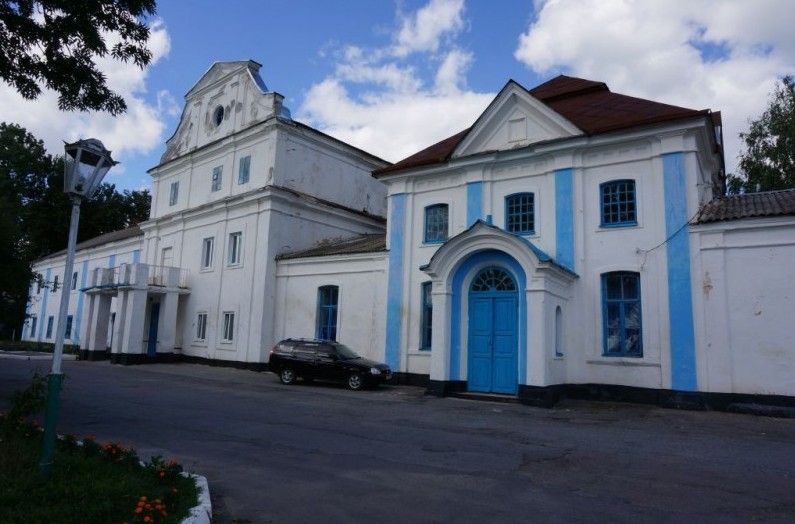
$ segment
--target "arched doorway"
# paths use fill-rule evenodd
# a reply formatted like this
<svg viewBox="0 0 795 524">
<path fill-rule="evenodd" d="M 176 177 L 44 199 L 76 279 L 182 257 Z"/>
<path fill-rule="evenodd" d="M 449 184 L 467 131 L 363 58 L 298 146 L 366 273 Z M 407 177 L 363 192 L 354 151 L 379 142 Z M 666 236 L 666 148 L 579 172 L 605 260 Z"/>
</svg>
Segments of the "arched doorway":
<svg viewBox="0 0 795 524">
<path fill-rule="evenodd" d="M 467 373 L 469 391 L 516 394 L 518 385 L 517 351 L 518 345 L 518 290 L 515 279 L 508 271 L 496 266 L 491 266 L 480 270 L 471 282 L 469 289 L 468 326 L 468 364 Z"/>
</svg>

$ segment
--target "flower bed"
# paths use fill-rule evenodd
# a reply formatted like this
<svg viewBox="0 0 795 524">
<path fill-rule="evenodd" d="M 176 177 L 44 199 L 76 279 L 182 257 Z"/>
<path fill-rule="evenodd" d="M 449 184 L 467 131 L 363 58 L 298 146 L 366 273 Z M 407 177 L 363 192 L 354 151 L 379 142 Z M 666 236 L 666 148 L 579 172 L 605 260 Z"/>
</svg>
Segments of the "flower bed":
<svg viewBox="0 0 795 524">
<path fill-rule="evenodd" d="M 182 474 L 182 467 L 174 461 L 164 461 L 159 456 L 142 463 L 134 449 L 116 443 L 100 444 L 89 436 L 80 442 L 74 437 L 67 435 L 58 441 L 52 475 L 48 480 L 40 475 L 38 465 L 42 444 L 42 431 L 38 424 L 14 417 L 0 415 L 0 522 L 7 523 L 56 522 L 61 523 L 177 523 L 189 516 L 191 508 L 197 505 L 197 486 L 193 478 Z"/>
</svg>

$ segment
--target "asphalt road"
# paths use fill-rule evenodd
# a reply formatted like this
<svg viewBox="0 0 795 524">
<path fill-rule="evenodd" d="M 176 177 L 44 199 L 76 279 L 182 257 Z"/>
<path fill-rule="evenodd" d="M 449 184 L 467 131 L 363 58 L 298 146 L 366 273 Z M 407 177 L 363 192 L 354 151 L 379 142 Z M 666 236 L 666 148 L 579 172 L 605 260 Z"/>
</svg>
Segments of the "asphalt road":
<svg viewBox="0 0 795 524">
<path fill-rule="evenodd" d="M 680 411 L 628 404 L 567 402 L 552 410 L 509 404 L 428 397 L 418 387 L 384 387 L 377 391 L 351 392 L 331 385 L 282 386 L 272 374 L 184 364 L 125 367 L 93 362 L 65 362 L 66 379 L 59 430 L 134 445 L 141 454 L 160 454 L 180 460 L 188 469 L 205 475 L 209 480 L 217 522 L 746 522 L 750 521 L 795 522 L 795 420 L 722 413 Z M 11 392 L 24 386 L 35 368 L 47 372 L 49 361 L 0 360 L 0 406 L 6 406 Z"/>
</svg>

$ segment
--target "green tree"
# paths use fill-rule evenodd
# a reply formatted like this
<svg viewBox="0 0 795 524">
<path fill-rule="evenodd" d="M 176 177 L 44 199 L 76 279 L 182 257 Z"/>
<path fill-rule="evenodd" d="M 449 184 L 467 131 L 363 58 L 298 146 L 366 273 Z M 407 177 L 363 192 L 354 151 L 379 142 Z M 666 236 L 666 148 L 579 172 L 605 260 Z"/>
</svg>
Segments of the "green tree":
<svg viewBox="0 0 795 524">
<path fill-rule="evenodd" d="M 26 99 L 36 99 L 41 93 L 43 85 L 58 93 L 60 110 L 101 110 L 116 115 L 126 111 L 126 103 L 122 97 L 107 87 L 105 76 L 97 69 L 94 60 L 109 56 L 121 62 L 132 62 L 142 69 L 151 61 L 151 54 L 147 46 L 149 31 L 145 21 L 156 12 L 155 0 L 88 0 L 74 1 L 52 0 L 0 0 L 0 78 L 12 86 Z"/>
<path fill-rule="evenodd" d="M 70 203 L 63 190 L 63 158 L 47 154 L 42 142 L 18 125 L 0 123 L 0 269 L 0 336 L 9 337 L 13 328 L 19 328 L 24 319 L 28 289 L 34 276 L 31 271 L 31 263 L 36 259 L 65 248 L 68 235 Z M 150 198 L 148 191 L 117 191 L 114 185 L 105 183 L 100 186 L 94 198 L 82 204 L 78 242 L 109 232 L 125 228 L 147 219 L 149 214 Z"/>
<path fill-rule="evenodd" d="M 739 135 L 745 146 L 745 151 L 741 153 L 739 165 L 740 175 L 729 175 L 728 188 L 730 193 L 765 191 L 795 187 L 795 81 L 792 76 L 784 76 L 772 95 L 766 109 L 759 119 L 752 121 L 748 131 Z"/>
</svg>

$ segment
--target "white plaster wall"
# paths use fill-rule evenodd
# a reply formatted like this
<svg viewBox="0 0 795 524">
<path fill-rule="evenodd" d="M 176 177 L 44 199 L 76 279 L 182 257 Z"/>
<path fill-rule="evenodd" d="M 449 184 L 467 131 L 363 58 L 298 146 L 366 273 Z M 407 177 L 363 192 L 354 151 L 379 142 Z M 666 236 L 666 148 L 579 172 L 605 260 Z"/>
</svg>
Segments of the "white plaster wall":
<svg viewBox="0 0 795 524">
<path fill-rule="evenodd" d="M 696 226 L 690 236 L 698 251 L 693 273 L 693 297 L 697 334 L 699 381 L 702 390 L 717 392 L 783 395 L 795 396 L 795 344 L 792 325 L 795 314 L 795 222 L 792 217 L 749 219 Z"/>
<path fill-rule="evenodd" d="M 491 214 L 493 224 L 505 228 L 505 196 L 522 191 L 535 192 L 536 232 L 526 238 L 554 258 L 556 253 L 555 169 L 572 168 L 575 271 L 580 277 L 567 288 L 562 298 L 549 295 L 535 305 L 528 304 L 528 365 L 533 367 L 534 355 L 542 354 L 541 369 L 528 369 L 528 377 L 537 377 L 533 383 L 601 383 L 653 388 L 670 388 L 670 357 L 667 276 L 666 237 L 662 154 L 683 152 L 688 198 L 688 214 L 695 213 L 704 176 L 696 155 L 702 155 L 692 131 L 682 128 L 631 133 L 591 139 L 586 143 L 560 143 L 533 150 L 521 150 L 464 159 L 447 167 L 432 167 L 385 179 L 390 194 L 406 193 L 406 216 L 404 225 L 388 223 L 388 227 L 404 227 L 404 268 L 401 367 L 404 372 L 428 373 L 428 352 L 418 353 L 420 322 L 420 285 L 430 278 L 418 268 L 428 262 L 439 246 L 423 244 L 424 207 L 436 203 L 449 204 L 449 233 L 451 237 L 466 230 L 467 182 L 482 181 L 482 219 Z M 640 273 L 642 294 L 643 358 L 603 357 L 601 274 L 612 271 L 634 271 Z M 636 180 L 637 226 L 601 229 L 600 183 L 618 179 Z M 564 329 L 564 357 L 554 357 L 554 310 L 560 304 L 562 308 Z M 533 329 L 540 329 L 545 335 L 534 339 L 530 334 Z"/>
<path fill-rule="evenodd" d="M 70 294 L 68 314 L 73 316 L 72 337 L 66 343 L 77 343 L 80 335 L 79 331 L 89 320 L 86 315 L 81 315 L 81 325 L 77 326 L 78 309 L 83 263 L 87 261 L 86 285 L 90 284 L 91 275 L 94 269 L 100 267 L 104 268 L 111 267 L 111 256 L 115 256 L 114 267 L 124 263 L 132 263 L 134 251 L 143 249 L 141 236 L 106 244 L 93 248 L 76 251 L 73 271 L 78 273 L 77 290 L 71 290 L 71 275 L 64 279 L 65 254 L 46 258 L 35 262 L 32 267 L 33 273 L 39 273 L 44 277 L 49 268 L 51 272 L 50 281 L 57 275 L 59 280 L 59 289 L 55 292 L 44 288 L 37 294 L 37 286 L 34 282 L 30 287 L 27 314 L 37 316 L 36 337 L 30 334 L 30 318 L 26 319 L 22 330 L 23 340 L 39 340 L 54 343 L 62 290 L 66 289 Z M 52 337 L 46 338 L 46 325 L 48 316 L 54 316 Z M 111 312 L 116 312 L 116 298 L 111 300 Z M 41 339 L 37 335 L 42 324 L 44 328 Z M 43 310 L 45 292 L 48 296 L 45 310 Z M 87 305 L 87 297 L 83 297 L 83 306 Z"/>
<path fill-rule="evenodd" d="M 274 184 L 306 193 L 360 211 L 383 217 L 386 212 L 386 187 L 371 176 L 372 170 L 387 165 L 363 153 L 303 126 L 286 124 L 278 126 L 278 141 L 275 165 Z"/>
<path fill-rule="evenodd" d="M 386 299 L 386 253 L 375 253 L 285 260 L 278 262 L 276 284 L 275 341 L 287 338 L 314 338 L 316 329 L 318 288 L 325 285 L 335 285 L 339 287 L 337 331 L 337 340 L 347 345 L 364 357 L 384 362 L 384 350 Z"/>
</svg>

